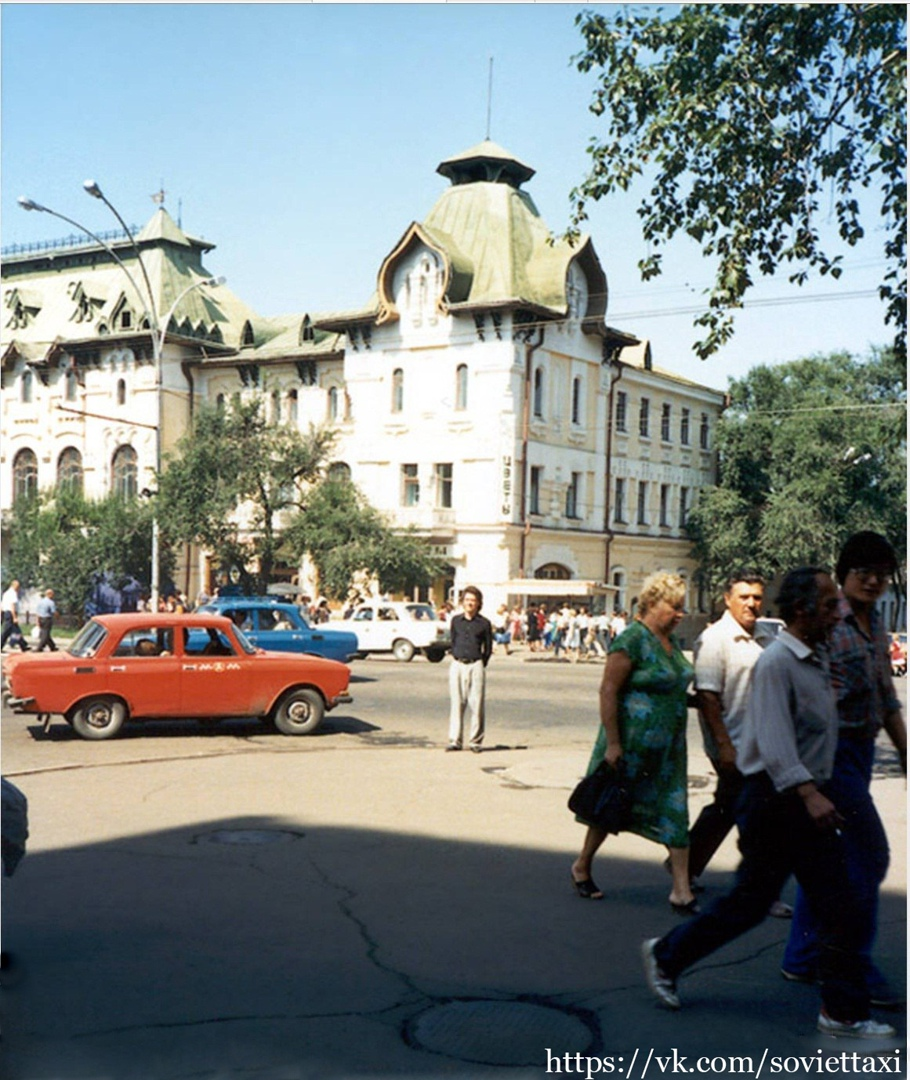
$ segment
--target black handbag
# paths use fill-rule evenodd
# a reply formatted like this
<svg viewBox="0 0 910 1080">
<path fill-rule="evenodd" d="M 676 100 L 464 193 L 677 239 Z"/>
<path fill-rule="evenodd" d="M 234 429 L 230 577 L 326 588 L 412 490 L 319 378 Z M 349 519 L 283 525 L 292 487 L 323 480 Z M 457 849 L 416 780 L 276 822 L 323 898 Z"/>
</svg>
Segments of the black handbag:
<svg viewBox="0 0 910 1080">
<path fill-rule="evenodd" d="M 631 818 L 632 804 L 632 793 L 625 776 L 624 766 L 620 759 L 616 767 L 610 767 L 605 760 L 592 773 L 581 780 L 572 793 L 568 801 L 569 809 L 586 823 L 604 829 L 609 833 L 619 833 L 628 827 Z"/>
</svg>

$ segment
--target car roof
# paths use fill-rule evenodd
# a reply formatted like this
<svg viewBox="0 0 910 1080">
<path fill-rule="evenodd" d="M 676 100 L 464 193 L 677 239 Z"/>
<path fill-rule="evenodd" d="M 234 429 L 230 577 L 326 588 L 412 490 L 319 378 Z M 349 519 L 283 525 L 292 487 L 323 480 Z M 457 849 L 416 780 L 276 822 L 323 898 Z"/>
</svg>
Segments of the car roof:
<svg viewBox="0 0 910 1080">
<path fill-rule="evenodd" d="M 207 602 L 203 607 L 228 605 L 235 606 L 275 606 L 298 607 L 294 602 L 283 597 L 261 596 L 219 596 Z"/>
<path fill-rule="evenodd" d="M 97 622 L 112 631 L 122 630 L 128 628 L 156 628 L 168 625 L 193 626 L 233 626 L 231 620 L 226 617 L 212 613 L 137 613 L 95 615 L 91 621 Z"/>
</svg>

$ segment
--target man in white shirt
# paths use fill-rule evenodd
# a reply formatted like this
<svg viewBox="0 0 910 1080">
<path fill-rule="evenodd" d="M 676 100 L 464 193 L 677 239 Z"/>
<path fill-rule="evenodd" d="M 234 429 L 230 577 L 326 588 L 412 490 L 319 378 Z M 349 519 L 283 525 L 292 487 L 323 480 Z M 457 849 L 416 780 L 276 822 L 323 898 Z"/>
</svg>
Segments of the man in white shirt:
<svg viewBox="0 0 910 1080">
<path fill-rule="evenodd" d="M 765 582 L 758 574 L 743 570 L 728 577 L 724 593 L 725 613 L 701 634 L 694 646 L 696 697 L 705 750 L 717 774 L 718 779 L 713 802 L 704 808 L 690 831 L 689 869 L 692 878 L 698 878 L 734 825 L 735 806 L 743 787 L 743 777 L 735 764 L 751 683 L 752 669 L 772 635 L 756 630 L 757 619 L 762 609 Z"/>
<path fill-rule="evenodd" d="M 20 647 L 21 651 L 28 651 L 28 647 L 18 622 L 20 600 L 19 595 L 20 581 L 13 580 L 7 590 L 5 590 L 0 601 L 0 608 L 2 608 L 2 634 L 0 634 L 0 650 L 4 647 L 9 639 Z"/>
</svg>

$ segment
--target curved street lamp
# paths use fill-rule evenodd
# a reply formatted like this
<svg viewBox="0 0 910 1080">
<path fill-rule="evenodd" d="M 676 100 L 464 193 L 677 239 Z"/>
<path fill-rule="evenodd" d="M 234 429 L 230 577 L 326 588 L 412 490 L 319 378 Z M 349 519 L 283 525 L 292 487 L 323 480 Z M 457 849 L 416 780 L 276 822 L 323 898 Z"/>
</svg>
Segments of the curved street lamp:
<svg viewBox="0 0 910 1080">
<path fill-rule="evenodd" d="M 125 274 L 144 309 L 143 313 L 150 327 L 155 374 L 155 386 L 157 409 L 157 422 L 155 428 L 155 477 L 161 473 L 162 411 L 162 359 L 169 323 L 181 301 L 192 291 L 204 286 L 217 287 L 227 282 L 225 277 L 205 278 L 192 283 L 181 291 L 169 309 L 164 320 L 159 322 L 154 291 L 138 244 L 122 217 L 94 180 L 86 180 L 83 185 L 86 192 L 104 202 L 114 215 L 132 244 L 145 286 L 144 294 L 129 269 L 118 255 L 105 241 L 79 222 L 26 196 L 19 196 L 18 203 L 23 210 L 43 212 L 64 221 L 89 237 L 106 251 Z M 159 524 L 157 510 L 153 517 L 150 585 L 152 610 L 157 611 L 160 591 Z"/>
</svg>

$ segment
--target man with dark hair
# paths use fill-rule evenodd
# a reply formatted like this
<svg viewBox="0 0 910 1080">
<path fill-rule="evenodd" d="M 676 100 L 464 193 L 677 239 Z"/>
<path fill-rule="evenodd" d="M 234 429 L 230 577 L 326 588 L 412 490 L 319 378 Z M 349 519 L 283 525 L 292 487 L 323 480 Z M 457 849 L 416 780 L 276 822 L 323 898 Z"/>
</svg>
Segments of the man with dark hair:
<svg viewBox="0 0 910 1080">
<path fill-rule="evenodd" d="M 829 657 L 838 710 L 839 732 L 832 777 L 826 789 L 845 819 L 844 836 L 851 879 L 859 896 L 865 926 L 860 953 L 872 1005 L 894 1009 L 903 1005 L 904 995 L 891 988 L 871 957 L 876 933 L 879 889 L 889 865 L 888 840 L 870 793 L 876 738 L 882 727 L 891 739 L 906 775 L 906 730 L 893 684 L 887 634 L 876 606 L 897 566 L 896 555 L 886 538 L 868 530 L 849 537 L 841 552 L 835 569 L 840 586 L 840 619 L 829 640 Z M 814 982 L 818 974 L 818 929 L 802 890 L 798 890 L 793 923 L 782 966 L 782 975 L 790 981 Z"/>
<path fill-rule="evenodd" d="M 690 832 L 689 873 L 694 880 L 699 877 L 735 823 L 735 808 L 744 784 L 744 777 L 737 767 L 737 755 L 751 684 L 752 671 L 764 647 L 774 638 L 772 634 L 755 629 L 765 595 L 763 578 L 753 571 L 741 569 L 728 576 L 724 592 L 725 611 L 722 617 L 707 628 L 696 641 L 694 648 L 696 698 L 705 749 L 718 777 L 713 802 L 704 807 Z M 777 900 L 770 913 L 787 917 L 793 912 Z"/>
<path fill-rule="evenodd" d="M 449 741 L 446 751 L 458 751 L 462 749 L 465 708 L 470 707 L 472 716 L 469 740 L 471 751 L 481 753 L 485 724 L 485 669 L 493 650 L 492 624 L 480 613 L 483 601 L 482 592 L 474 586 L 467 586 L 462 593 L 462 611 L 451 620 L 450 629 L 452 660 L 449 679 L 450 701 Z"/>
<path fill-rule="evenodd" d="M 685 969 L 760 923 L 790 874 L 796 874 L 819 920 L 819 970 L 823 1006 L 816 1024 L 823 1034 L 861 1038 L 891 1038 L 894 1028 L 869 1018 L 869 998 L 860 958 L 861 921 L 857 900 L 847 873 L 841 815 L 824 787 L 831 776 L 837 742 L 837 708 L 821 646 L 838 620 L 838 595 L 830 575 L 816 567 L 803 567 L 786 575 L 777 601 L 787 628 L 764 650 L 755 665 L 738 761 L 746 780 L 737 813 L 742 859 L 733 889 L 698 916 L 659 939 L 644 942 L 642 952 L 648 986 L 666 1007 L 680 1008 L 675 981 Z"/>
</svg>

